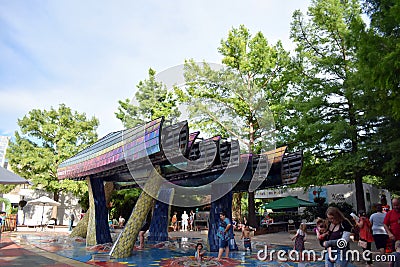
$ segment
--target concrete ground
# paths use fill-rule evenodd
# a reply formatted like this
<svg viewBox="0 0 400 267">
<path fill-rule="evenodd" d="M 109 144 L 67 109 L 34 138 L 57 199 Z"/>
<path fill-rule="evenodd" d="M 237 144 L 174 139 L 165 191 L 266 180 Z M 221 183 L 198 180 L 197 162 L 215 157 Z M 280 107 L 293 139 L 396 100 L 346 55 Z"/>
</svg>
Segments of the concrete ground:
<svg viewBox="0 0 400 267">
<path fill-rule="evenodd" d="M 18 236 L 27 233 L 35 233 L 36 229 L 24 228 L 20 228 L 13 232 L 6 232 L 1 234 L 0 247 L 0 266 L 15 266 L 54 267 L 79 267 L 94 266 L 60 256 L 56 254 L 45 251 L 35 247 L 29 244 L 25 244 L 18 242 L 19 240 Z M 58 227 L 54 230 L 51 230 L 54 235 L 68 234 L 67 227 Z"/>
</svg>

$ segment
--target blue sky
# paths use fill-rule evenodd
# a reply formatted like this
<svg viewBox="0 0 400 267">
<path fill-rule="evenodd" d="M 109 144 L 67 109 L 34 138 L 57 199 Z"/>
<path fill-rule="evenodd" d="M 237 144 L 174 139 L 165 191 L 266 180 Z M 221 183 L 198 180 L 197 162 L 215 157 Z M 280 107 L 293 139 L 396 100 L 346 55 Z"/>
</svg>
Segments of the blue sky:
<svg viewBox="0 0 400 267">
<path fill-rule="evenodd" d="M 147 78 L 147 72 L 150 67 L 158 72 L 183 63 L 185 59 L 221 63 L 221 57 L 217 52 L 221 39 L 226 38 L 228 30 L 243 24 L 254 34 L 260 30 L 272 45 L 281 40 L 286 49 L 294 49 L 289 39 L 291 17 L 294 10 L 299 9 L 305 13 L 310 1 L 302 0 L 196 1 L 72 1 L 63 0 L 51 1 L 42 0 L 20 1 L 0 0 L 0 135 L 11 135 L 18 129 L 17 120 L 33 109 L 49 109 L 63 103 L 75 110 L 88 116 L 95 116 L 101 121 L 98 132 L 100 137 L 112 131 L 120 130 L 122 126 L 113 113 L 117 110 L 119 99 L 133 98 L 138 82 Z"/>
</svg>

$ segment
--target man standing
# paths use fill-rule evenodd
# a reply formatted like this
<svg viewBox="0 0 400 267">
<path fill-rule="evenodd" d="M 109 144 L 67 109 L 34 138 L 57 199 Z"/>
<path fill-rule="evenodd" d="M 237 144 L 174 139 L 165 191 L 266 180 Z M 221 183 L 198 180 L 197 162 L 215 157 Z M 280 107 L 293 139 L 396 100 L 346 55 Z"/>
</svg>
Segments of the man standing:
<svg viewBox="0 0 400 267">
<path fill-rule="evenodd" d="M 384 221 L 384 227 L 387 233 L 389 238 L 392 242 L 392 250 L 394 251 L 395 247 L 394 245 L 397 240 L 400 240 L 400 199 L 398 198 L 394 198 L 392 202 L 392 210 L 386 213 L 386 215 Z"/>
<path fill-rule="evenodd" d="M 231 226 L 231 221 L 226 217 L 226 213 L 222 211 L 221 213 L 220 211 L 220 220 L 219 227 L 217 232 L 219 251 L 218 256 L 218 260 L 220 260 L 222 256 L 224 249 L 225 251 L 225 257 L 228 258 L 229 256 L 229 241 L 230 239 L 229 230 Z"/>
<path fill-rule="evenodd" d="M 187 213 L 186 212 L 185 210 L 181 217 L 182 221 L 182 229 L 183 231 L 187 231 L 188 225 L 188 221 L 189 217 Z"/>
</svg>

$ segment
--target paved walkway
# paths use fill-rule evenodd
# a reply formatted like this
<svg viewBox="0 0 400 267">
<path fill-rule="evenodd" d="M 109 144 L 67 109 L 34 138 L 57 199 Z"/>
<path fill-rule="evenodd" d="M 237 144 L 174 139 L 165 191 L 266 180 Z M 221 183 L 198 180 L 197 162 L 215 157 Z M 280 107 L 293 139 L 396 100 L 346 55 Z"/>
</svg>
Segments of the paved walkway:
<svg viewBox="0 0 400 267">
<path fill-rule="evenodd" d="M 2 234 L 2 238 L 0 244 L 0 266 L 28 266 L 37 267 L 41 266 L 52 267 L 66 266 L 64 267 L 75 266 L 92 266 L 94 265 L 84 263 L 60 256 L 59 255 L 42 250 L 29 244 L 20 243 L 18 236 L 23 234 L 27 234 L 29 229 L 19 229 L 18 232 L 7 232 Z M 286 246 L 292 246 L 293 242 L 290 238 L 294 233 L 282 232 L 277 233 L 262 235 L 252 237 L 253 249 L 256 253 L 258 249 L 262 249 L 265 244 L 276 244 Z M 207 232 L 171 232 L 169 237 L 182 237 L 207 239 Z M 306 249 L 313 249 L 317 251 L 321 251 L 321 247 L 313 234 L 309 234 L 306 243 L 305 242 Z M 47 232 L 47 234 L 51 233 L 55 235 L 67 235 L 68 233 L 65 228 L 60 228 L 53 232 L 52 230 Z M 235 239 L 240 248 L 242 248 L 242 240 L 240 240 L 241 232 L 235 232 Z M 378 263 L 376 262 L 372 265 L 376 267 L 388 266 L 388 263 Z M 359 249 L 355 242 L 351 242 L 351 249 Z M 356 266 L 365 266 L 365 263 L 361 262 L 352 262 Z M 41 234 L 31 230 L 30 229 L 29 234 Z"/>
<path fill-rule="evenodd" d="M 67 258 L 62 257 L 57 255 L 37 248 L 28 244 L 17 244 L 13 241 L 21 232 L 7 232 L 2 234 L 0 245 L 0 266 L 24 266 L 41 267 L 39 266 L 48 267 L 76 267 L 93 266 L 88 264 L 87 264 Z"/>
</svg>

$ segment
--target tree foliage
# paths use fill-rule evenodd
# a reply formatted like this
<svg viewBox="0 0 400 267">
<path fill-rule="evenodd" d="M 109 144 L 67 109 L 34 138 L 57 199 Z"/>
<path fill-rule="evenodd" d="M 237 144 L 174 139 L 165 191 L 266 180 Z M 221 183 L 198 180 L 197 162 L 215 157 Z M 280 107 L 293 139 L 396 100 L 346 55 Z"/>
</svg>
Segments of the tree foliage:
<svg viewBox="0 0 400 267">
<path fill-rule="evenodd" d="M 81 150 L 93 143 L 97 138 L 96 130 L 99 124 L 96 118 L 87 119 L 85 113 L 81 114 L 61 104 L 58 109 L 42 110 L 35 109 L 31 111 L 21 119 L 18 120 L 20 131 L 15 132 L 15 140 L 12 140 L 7 151 L 7 156 L 14 172 L 31 181 L 35 187 L 41 188 L 46 191 L 54 193 L 54 199 L 57 200 L 61 191 L 73 192 L 74 194 L 79 195 L 86 191 L 87 187 L 84 182 L 79 182 L 67 180 L 58 181 L 57 176 L 57 167 L 63 161 L 71 157 Z"/>
<path fill-rule="evenodd" d="M 137 200 L 138 199 L 141 192 L 142 191 L 138 188 L 134 188 L 132 189 L 123 189 L 118 191 L 114 191 L 112 194 L 111 199 L 112 206 L 110 212 L 111 219 L 112 218 L 118 219 L 119 215 L 126 219 L 130 217 L 131 214 Z"/>
<path fill-rule="evenodd" d="M 307 185 L 312 184 L 319 185 L 329 183 L 334 183 L 339 179 L 355 180 L 357 201 L 360 209 L 365 209 L 362 182 L 362 177 L 369 173 L 370 167 L 366 158 L 368 151 L 368 141 L 374 133 L 375 122 L 365 116 L 368 106 L 364 104 L 366 99 L 364 89 L 361 84 L 358 70 L 356 48 L 360 38 L 360 32 L 366 27 L 361 17 L 361 8 L 356 0 L 343 1 L 339 0 L 314 0 L 309 8 L 307 18 L 299 11 L 294 12 L 291 33 L 291 37 L 296 44 L 296 57 L 298 73 L 292 92 L 293 108 L 289 111 L 287 125 L 291 131 L 289 135 L 298 146 L 305 149 L 305 163 L 302 176 L 302 182 Z"/>
<path fill-rule="evenodd" d="M 253 37 L 244 25 L 229 31 L 227 39 L 221 41 L 221 46 L 217 49 L 223 56 L 222 62 L 225 66 L 220 69 L 216 70 L 206 63 L 198 64 L 191 60 L 185 62 L 185 73 L 186 87 L 175 90 L 181 99 L 189 108 L 189 115 L 193 124 L 209 134 L 227 136 L 238 139 L 246 153 L 250 152 L 257 153 L 275 149 L 275 127 L 274 120 L 279 125 L 281 115 L 285 107 L 285 98 L 287 90 L 288 74 L 290 63 L 290 56 L 282 47 L 280 41 L 275 45 L 269 45 L 267 40 L 261 32 L 257 32 Z M 249 192 L 249 223 L 255 226 L 255 215 L 254 194 Z"/>
<path fill-rule="evenodd" d="M 148 72 L 149 77 L 143 81 L 140 81 L 138 85 L 136 86 L 138 90 L 135 95 L 136 103 L 131 103 L 130 99 L 120 100 L 119 103 L 118 112 L 115 113 L 116 117 L 122 122 L 125 128 L 131 128 L 157 118 L 163 116 L 168 120 L 175 120 L 180 114 L 177 108 L 173 92 L 169 92 L 165 85 L 156 81 L 156 72 L 150 68 Z"/>
<path fill-rule="evenodd" d="M 377 121 L 376 134 L 371 141 L 373 145 L 370 151 L 369 157 L 374 164 L 375 168 L 371 174 L 383 178 L 383 185 L 394 190 L 400 190 L 400 186 L 398 180 L 400 173 L 400 79 L 400 19 L 399 15 L 400 9 L 400 3 L 395 0 L 367 0 L 365 3 L 365 9 L 370 18 L 370 27 L 363 34 L 358 46 L 358 54 L 360 70 L 360 76 L 363 76 L 362 82 L 366 89 L 365 91 L 368 98 L 368 109 L 367 116 Z"/>
<path fill-rule="evenodd" d="M 16 186 L 17 185 L 12 185 L 0 184 L 0 194 L 6 194 L 12 191 Z"/>
<path fill-rule="evenodd" d="M 168 120 L 175 122 L 180 113 L 178 109 L 176 100 L 172 91 L 168 91 L 168 88 L 160 82 L 156 82 L 156 71 L 149 69 L 149 77 L 143 81 L 140 81 L 136 87 L 138 90 L 135 94 L 135 101 L 131 102 L 129 99 L 121 100 L 119 102 L 118 112 L 115 113 L 116 117 L 122 122 L 125 128 L 129 128 L 137 126 L 163 116 Z M 113 206 L 111 209 L 111 215 L 116 219 L 120 214 L 125 218 L 129 217 L 141 191 L 140 189 L 126 189 L 113 192 L 112 199 Z"/>
</svg>

